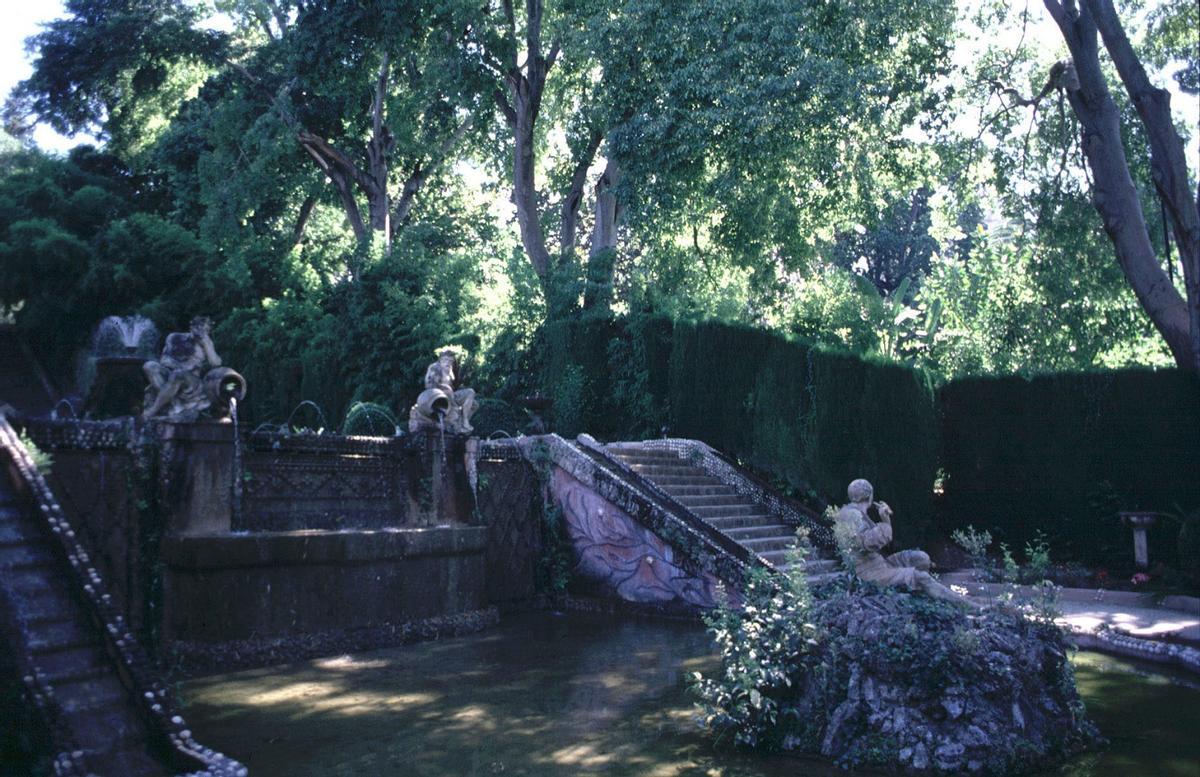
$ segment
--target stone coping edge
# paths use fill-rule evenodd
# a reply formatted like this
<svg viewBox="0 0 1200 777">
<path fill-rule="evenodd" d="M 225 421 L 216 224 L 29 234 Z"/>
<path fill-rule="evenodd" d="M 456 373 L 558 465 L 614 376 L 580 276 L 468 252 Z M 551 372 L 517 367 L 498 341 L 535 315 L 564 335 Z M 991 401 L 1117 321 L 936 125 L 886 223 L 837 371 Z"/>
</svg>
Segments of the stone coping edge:
<svg viewBox="0 0 1200 777">
<path fill-rule="evenodd" d="M 494 605 L 486 608 L 459 613 L 353 629 L 333 629 L 269 638 L 252 638 L 217 642 L 177 641 L 166 645 L 164 662 L 177 667 L 185 676 L 196 677 L 245 669 L 258 668 L 349 653 L 363 652 L 414 643 L 468 635 L 498 625 L 500 612 Z"/>
<path fill-rule="evenodd" d="M 423 528 L 389 528 L 370 530 L 309 530 L 201 535 L 176 535 L 165 538 L 162 544 L 162 558 L 170 568 L 206 570 L 228 568 L 289 565 L 350 564 L 420 556 L 474 554 L 484 552 L 488 541 L 488 528 L 483 526 L 443 526 Z"/>
<path fill-rule="evenodd" d="M 531 598 L 506 602 L 499 605 L 502 616 L 532 612 L 556 611 L 596 615 L 631 617 L 644 620 L 678 622 L 702 623 L 703 610 L 687 605 L 667 603 L 633 602 L 621 599 L 579 594 L 538 594 Z"/>
<path fill-rule="evenodd" d="M 1200 651 L 1192 647 L 1135 637 L 1111 630 L 1104 630 L 1093 632 L 1070 630 L 1069 637 L 1078 648 L 1111 654 L 1179 668 L 1200 676 Z"/>
<path fill-rule="evenodd" d="M 1119 591 L 1104 589 L 1084 589 L 1059 587 L 1060 600 L 1076 602 L 1093 602 L 1120 606 L 1179 611 L 1200 617 L 1200 598 L 1182 595 L 1172 595 L 1160 596 L 1153 593 L 1141 593 L 1133 591 Z M 940 580 L 945 584 L 968 586 L 994 595 L 1005 591 L 1008 584 L 980 582 L 972 579 L 969 572 L 959 572 L 940 574 Z M 1017 585 L 1017 590 L 1028 595 L 1032 591 L 1032 585 Z"/>
</svg>

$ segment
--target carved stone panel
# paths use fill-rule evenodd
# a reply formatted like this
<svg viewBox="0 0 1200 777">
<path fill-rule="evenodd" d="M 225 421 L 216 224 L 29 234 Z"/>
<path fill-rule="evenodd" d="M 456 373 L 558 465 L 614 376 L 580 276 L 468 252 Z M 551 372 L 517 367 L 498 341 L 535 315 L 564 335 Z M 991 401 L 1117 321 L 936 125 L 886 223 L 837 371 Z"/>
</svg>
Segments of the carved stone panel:
<svg viewBox="0 0 1200 777">
<path fill-rule="evenodd" d="M 661 603 L 676 601 L 697 607 L 710 608 L 716 605 L 718 579 L 710 573 L 692 574 L 684 570 L 676 559 L 676 551 L 656 535 L 564 470 L 556 467 L 550 485 L 553 497 L 562 509 L 568 537 L 577 556 L 576 574 L 610 589 L 623 599 L 634 602 Z"/>
<path fill-rule="evenodd" d="M 400 476 L 397 458 L 389 456 L 362 456 L 308 455 L 290 452 L 277 454 L 253 452 L 246 456 L 243 484 L 243 525 L 233 528 L 254 531 L 278 531 L 300 529 L 372 528 L 406 525 L 406 503 L 399 498 L 398 480 Z"/>
</svg>

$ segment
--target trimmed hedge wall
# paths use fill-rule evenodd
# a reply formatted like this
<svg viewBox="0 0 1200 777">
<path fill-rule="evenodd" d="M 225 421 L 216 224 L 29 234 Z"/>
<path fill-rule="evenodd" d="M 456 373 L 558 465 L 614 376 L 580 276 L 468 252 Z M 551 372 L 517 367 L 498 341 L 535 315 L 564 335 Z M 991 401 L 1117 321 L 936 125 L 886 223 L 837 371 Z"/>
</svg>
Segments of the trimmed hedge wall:
<svg viewBox="0 0 1200 777">
<path fill-rule="evenodd" d="M 940 388 L 942 463 L 946 478 L 942 524 L 946 531 L 969 523 L 989 531 L 1017 551 L 1041 529 L 1048 536 L 1054 557 L 1103 564 L 1132 563 L 1132 534 L 1117 518 L 1118 509 L 1192 510 L 1200 506 L 1200 383 L 1196 376 L 1176 370 L 1127 369 L 1107 372 L 1054 374 L 1027 379 L 1017 376 L 959 379 Z M 1179 526 L 1162 522 L 1150 531 L 1152 560 L 1174 561 Z"/>
<path fill-rule="evenodd" d="M 931 497 L 937 470 L 937 430 L 934 386 L 924 371 L 827 350 L 761 330 L 715 322 L 681 323 L 675 325 L 669 382 L 671 435 L 698 438 L 758 469 L 774 473 L 792 487 L 841 504 L 849 481 L 862 476 L 874 483 L 878 496 L 897 510 L 897 541 L 908 544 L 924 536 L 932 524 Z"/>
<path fill-rule="evenodd" d="M 699 439 L 821 501 L 844 502 L 846 485 L 855 477 L 867 477 L 897 512 L 897 547 L 923 543 L 969 524 L 989 531 L 1018 555 L 1040 529 L 1048 537 L 1053 558 L 1116 566 L 1131 561 L 1131 535 L 1115 516 L 1119 509 L 1191 510 L 1200 509 L 1200 381 L 1185 372 L 1140 370 L 956 379 L 936 389 L 925 371 L 817 347 L 767 331 L 713 321 L 696 323 L 637 316 L 615 319 L 598 317 L 548 324 L 544 334 L 542 387 L 555 401 L 555 429 L 566 436 L 586 431 L 604 440 L 658 437 L 665 426 L 669 435 Z M 1151 559 L 1178 565 L 1178 525 L 1165 521 L 1151 531 Z M 944 495 L 935 499 L 932 486 L 941 469 Z"/>
</svg>

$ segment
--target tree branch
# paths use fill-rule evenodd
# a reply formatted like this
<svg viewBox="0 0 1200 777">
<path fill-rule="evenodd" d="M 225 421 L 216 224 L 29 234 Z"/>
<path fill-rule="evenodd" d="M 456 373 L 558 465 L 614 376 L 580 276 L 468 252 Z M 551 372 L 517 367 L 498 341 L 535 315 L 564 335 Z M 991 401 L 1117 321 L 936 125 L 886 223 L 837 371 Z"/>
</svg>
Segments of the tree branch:
<svg viewBox="0 0 1200 777">
<path fill-rule="evenodd" d="M 570 184 L 561 206 L 559 260 L 562 264 L 573 251 L 576 243 L 578 216 L 587 179 L 587 173 L 604 137 L 599 130 L 593 129 L 585 147 L 573 170 Z"/>
<path fill-rule="evenodd" d="M 503 91 L 499 89 L 495 89 L 492 94 L 493 99 L 504 116 L 509 126 L 512 127 L 516 125 L 516 113 Z"/>
<path fill-rule="evenodd" d="M 300 245 L 303 239 L 307 224 L 316 203 L 316 198 L 312 195 L 308 195 L 303 201 L 295 224 L 293 230 L 293 246 Z"/>
<path fill-rule="evenodd" d="M 1183 143 L 1173 123 L 1170 107 L 1170 95 L 1167 90 L 1154 87 L 1123 29 L 1110 0 L 1085 0 L 1123 84 L 1145 127 L 1150 145 L 1153 180 L 1172 223 L 1178 249 L 1183 257 L 1200 257 L 1200 216 L 1188 182 L 1186 158 Z"/>
<path fill-rule="evenodd" d="M 394 236 L 407 220 L 415 203 L 415 195 L 426 180 L 433 175 L 467 134 L 473 125 L 475 118 L 472 114 L 455 129 L 454 133 L 441 144 L 424 167 L 419 162 L 406 180 L 396 206 L 390 227 Z"/>
</svg>

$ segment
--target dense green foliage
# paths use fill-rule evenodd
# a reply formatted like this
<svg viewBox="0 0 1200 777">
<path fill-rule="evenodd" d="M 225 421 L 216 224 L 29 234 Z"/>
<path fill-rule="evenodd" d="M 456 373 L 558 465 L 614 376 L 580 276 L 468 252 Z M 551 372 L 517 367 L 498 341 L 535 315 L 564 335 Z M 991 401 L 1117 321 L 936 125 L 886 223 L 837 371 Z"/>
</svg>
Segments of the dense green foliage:
<svg viewBox="0 0 1200 777">
<path fill-rule="evenodd" d="M 406 416 L 408 407 L 421 389 L 425 369 L 438 347 L 455 343 L 477 350 L 478 339 L 458 333 L 454 324 L 464 319 L 472 300 L 465 276 L 470 272 L 469 260 L 438 259 L 422 252 L 421 247 L 403 245 L 369 266 L 356 284 L 335 286 L 326 293 L 302 297 L 291 294 L 230 312 L 214 335 L 227 362 L 241 370 L 254 390 L 247 393 L 248 418 L 257 423 L 268 421 L 282 422 L 302 400 L 314 400 L 325 412 L 329 430 L 336 428 L 353 403 L 363 401 L 379 402 L 397 417 Z"/>
<path fill-rule="evenodd" d="M 117 157 L 82 146 L 65 159 L 49 158 L 33 151 L 11 150 L 0 157 L 0 265 L 0 305 L 17 309 L 16 320 L 51 368 L 69 378 L 75 351 L 85 345 L 103 317 L 141 311 L 159 323 L 187 321 L 192 315 L 238 304 L 239 282 L 212 247 L 156 209 L 161 199 L 153 179 L 132 173 Z"/>
<path fill-rule="evenodd" d="M 0 316 L 17 324 L 68 394 L 87 391 L 75 378 L 91 334 L 104 316 L 143 313 L 168 333 L 199 313 L 214 317 L 218 352 L 250 379 L 244 421 L 283 423 L 305 399 L 325 412 L 302 423 L 336 429 L 355 402 L 375 402 L 401 420 L 436 349 L 451 343 L 466 354 L 458 377 L 481 392 L 481 432 L 529 430 L 522 398 L 550 398 L 556 431 L 609 437 L 698 436 L 798 491 L 838 501 L 849 479 L 866 475 L 899 510 L 902 541 L 925 534 L 944 432 L 949 514 L 985 526 L 1020 548 L 1029 518 L 989 512 L 985 489 L 1001 484 L 974 471 L 968 437 L 975 417 L 960 376 L 1169 364 L 1170 356 L 1120 270 L 1091 200 L 1093 183 L 1079 166 L 1079 126 L 1060 92 L 1047 92 L 1035 110 L 1014 100 L 1037 89 L 1060 52 L 1024 34 L 1033 14 L 994 1 L 963 10 L 944 0 L 843 4 L 749 0 L 667 3 L 546 0 L 522 4 L 411 0 L 324 4 L 295 0 L 69 0 L 65 15 L 31 39 L 34 71 L 7 99 L 0 152 Z M 1030 517 L 1050 503 L 1076 535 L 1090 491 L 1193 509 L 1194 489 L 1107 470 L 1122 435 L 1195 425 L 1184 393 L 1142 407 L 1124 398 L 1092 424 L 1094 389 L 1064 377 L 1061 448 L 1038 444 L 1031 461 L 1073 455 L 1062 476 L 1084 483 L 1082 503 L 1023 489 L 1002 508 Z M 1144 61 L 1195 91 L 1194 4 L 1167 0 L 1128 28 Z M 1116 90 L 1131 175 L 1147 215 L 1159 209 L 1145 131 L 1133 104 Z M 103 145 L 56 158 L 32 148 L 32 123 L 94 134 Z M 1031 422 L 986 413 L 980 445 L 1002 458 Z M 1148 236 L 1178 286 L 1181 276 L 1164 227 Z M 933 384 L 948 379 L 946 418 L 939 425 Z M 1175 465 L 1130 465 L 1124 472 L 1174 472 Z M 1003 466 L 1004 487 L 1026 486 L 1019 475 Z M 540 242 L 548 267 L 532 266 Z"/>
<path fill-rule="evenodd" d="M 968 378 L 947 383 L 939 392 L 942 431 L 941 464 L 944 471 L 944 529 L 970 522 L 1015 549 L 1023 546 L 1043 531 L 1056 556 L 1113 565 L 1132 557 L 1130 531 L 1118 521 L 1118 510 L 1189 511 L 1200 505 L 1200 479 L 1196 476 L 1200 455 L 1200 385 L 1194 376 L 1177 371 L 1122 370 L 1105 372 L 1053 374 L 1026 379 L 1019 377 Z M 1151 532 L 1151 558 L 1175 564 L 1179 526 L 1165 521 Z"/>
</svg>

